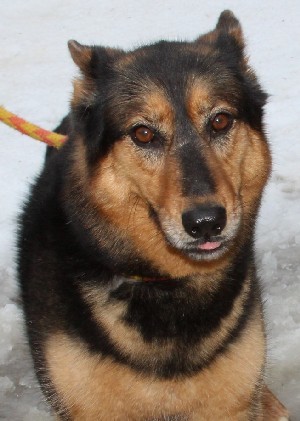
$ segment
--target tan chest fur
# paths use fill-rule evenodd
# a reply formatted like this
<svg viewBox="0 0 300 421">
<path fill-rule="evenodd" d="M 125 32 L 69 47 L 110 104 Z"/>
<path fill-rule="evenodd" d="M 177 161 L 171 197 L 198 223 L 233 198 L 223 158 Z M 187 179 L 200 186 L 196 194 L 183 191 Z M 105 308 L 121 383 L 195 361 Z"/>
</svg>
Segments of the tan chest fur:
<svg viewBox="0 0 300 421">
<path fill-rule="evenodd" d="M 260 393 L 261 379 L 261 371 L 264 361 L 264 337 L 261 322 L 258 318 L 251 320 L 239 341 L 231 345 L 227 352 L 219 356 L 208 368 L 193 376 L 181 379 L 162 380 L 137 373 L 126 366 L 118 364 L 107 358 L 106 359 L 90 354 L 84 345 L 73 340 L 64 333 L 58 333 L 49 339 L 46 348 L 46 357 L 51 378 L 64 406 L 69 410 L 73 420 L 88 421 L 137 420 L 135 421 L 173 420 L 184 421 L 251 420 L 255 412 L 260 412 L 259 404 L 254 408 L 253 402 L 255 394 Z M 259 415 L 257 420 L 263 419 Z"/>
</svg>

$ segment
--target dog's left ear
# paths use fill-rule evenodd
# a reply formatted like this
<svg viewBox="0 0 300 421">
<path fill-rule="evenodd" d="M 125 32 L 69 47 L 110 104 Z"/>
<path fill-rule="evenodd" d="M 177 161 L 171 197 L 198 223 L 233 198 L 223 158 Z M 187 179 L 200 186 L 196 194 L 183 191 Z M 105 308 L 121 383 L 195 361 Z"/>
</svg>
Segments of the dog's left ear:
<svg viewBox="0 0 300 421">
<path fill-rule="evenodd" d="M 245 45 L 244 42 L 243 32 L 240 23 L 233 13 L 229 10 L 224 10 L 221 14 L 217 23 L 216 27 L 216 31 L 218 31 L 219 35 L 223 34 L 231 37 L 236 41 L 239 46 L 239 47 L 243 49 Z"/>
<path fill-rule="evenodd" d="M 226 55 L 230 59 L 242 65 L 246 63 L 247 59 L 244 55 L 244 48 L 245 46 L 242 28 L 238 20 L 231 11 L 225 9 L 221 14 L 214 30 L 206 34 L 199 37 L 195 42 L 200 48 L 204 48 L 213 51 L 216 49 L 220 51 L 221 54 Z"/>
</svg>

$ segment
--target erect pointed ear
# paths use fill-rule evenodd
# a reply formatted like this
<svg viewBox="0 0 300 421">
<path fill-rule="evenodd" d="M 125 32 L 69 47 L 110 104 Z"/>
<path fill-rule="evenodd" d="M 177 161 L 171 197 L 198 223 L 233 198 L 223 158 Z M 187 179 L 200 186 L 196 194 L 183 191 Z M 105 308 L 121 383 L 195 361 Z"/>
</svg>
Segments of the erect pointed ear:
<svg viewBox="0 0 300 421">
<path fill-rule="evenodd" d="M 121 50 L 96 46 L 90 46 L 82 45 L 73 39 L 68 42 L 68 47 L 74 63 L 78 66 L 81 72 L 81 76 L 74 79 L 74 92 L 72 101 L 72 105 L 84 104 L 86 106 L 92 104 L 97 94 L 97 82 L 105 77 L 111 70 L 110 65 L 119 57 L 125 53 Z"/>
<path fill-rule="evenodd" d="M 221 13 L 215 29 L 221 33 L 227 34 L 234 38 L 240 47 L 244 48 L 244 40 L 242 28 L 239 21 L 238 20 L 233 13 L 229 10 L 226 10 Z"/>
<path fill-rule="evenodd" d="M 68 47 L 72 58 L 75 64 L 79 67 L 81 71 L 85 74 L 89 73 L 89 70 L 92 57 L 93 51 L 92 47 L 82 45 L 76 41 L 74 40 L 69 40 L 68 43 Z"/>
<path fill-rule="evenodd" d="M 195 42 L 200 47 L 204 48 L 208 48 L 208 52 L 210 52 L 216 48 L 220 50 L 227 51 L 235 52 L 241 57 L 245 46 L 244 41 L 243 32 L 240 24 L 238 20 L 231 11 L 226 10 L 221 13 L 219 18 L 215 29 L 208 33 L 199 37 Z"/>
<path fill-rule="evenodd" d="M 125 53 L 121 50 L 113 48 L 109 48 L 98 46 L 90 46 L 82 45 L 74 40 L 70 40 L 68 43 L 69 50 L 74 62 L 80 69 L 84 76 L 94 78 L 101 77 L 105 71 L 108 67 L 108 64 L 110 64 L 119 57 Z"/>
<path fill-rule="evenodd" d="M 79 68 L 81 72 L 81 76 L 74 79 L 73 84 L 74 90 L 72 99 L 71 103 L 73 107 L 80 105 L 84 105 L 86 107 L 92 104 L 95 96 L 96 88 L 96 84 L 94 79 L 92 75 L 92 67 L 93 47 L 82 45 L 73 39 L 68 42 L 68 47 L 72 58 L 74 62 Z"/>
</svg>

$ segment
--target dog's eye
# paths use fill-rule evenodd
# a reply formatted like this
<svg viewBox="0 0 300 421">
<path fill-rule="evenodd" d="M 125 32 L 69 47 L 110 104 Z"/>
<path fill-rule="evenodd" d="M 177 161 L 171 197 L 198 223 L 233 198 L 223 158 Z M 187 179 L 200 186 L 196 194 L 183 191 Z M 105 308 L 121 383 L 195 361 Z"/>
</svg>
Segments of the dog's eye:
<svg viewBox="0 0 300 421">
<path fill-rule="evenodd" d="M 144 143 L 148 143 L 152 141 L 155 135 L 155 134 L 152 130 L 145 126 L 139 126 L 133 130 L 133 134 L 134 140 L 138 140 L 136 141 L 146 144 Z"/>
<path fill-rule="evenodd" d="M 230 114 L 224 113 L 218 113 L 212 118 L 210 123 L 211 125 L 211 127 L 214 132 L 220 132 L 222 131 L 229 130 L 233 122 L 233 118 Z"/>
</svg>

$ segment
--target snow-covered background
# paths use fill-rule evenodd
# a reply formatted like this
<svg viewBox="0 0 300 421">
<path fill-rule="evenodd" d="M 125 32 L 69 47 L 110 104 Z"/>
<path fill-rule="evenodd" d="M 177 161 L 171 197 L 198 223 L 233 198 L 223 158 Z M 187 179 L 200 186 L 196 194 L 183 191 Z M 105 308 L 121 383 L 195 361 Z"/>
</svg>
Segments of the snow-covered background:
<svg viewBox="0 0 300 421">
<path fill-rule="evenodd" d="M 47 0 L 1 0 L 0 25 L 0 104 L 45 128 L 53 128 L 67 112 L 72 87 L 71 80 L 77 72 L 67 50 L 67 39 L 76 39 L 81 42 L 130 48 L 162 38 L 190 40 L 213 28 L 221 11 L 230 8 L 242 22 L 252 63 L 266 89 L 271 96 L 266 111 L 266 122 L 274 157 L 273 174 L 264 199 L 257 231 L 257 254 L 261 276 L 263 281 L 269 343 L 268 382 L 271 387 L 292 412 L 294 421 L 300 421 L 300 146 L 298 125 L 300 109 L 300 2 L 296 0 L 209 1 L 201 0 L 84 0 Z M 1 125 L 0 130 L 0 420 L 21 421 L 42 421 L 51 419 L 34 377 L 30 358 L 23 332 L 22 316 L 18 302 L 14 269 L 16 216 L 30 183 L 39 171 L 45 153 L 43 145 Z"/>
</svg>

